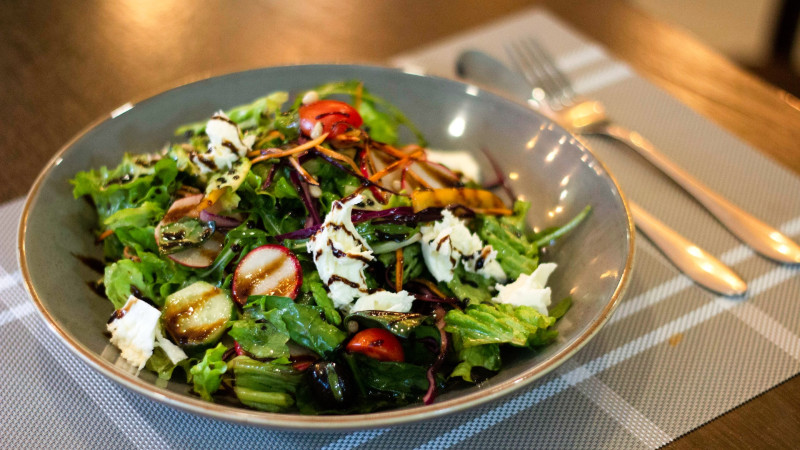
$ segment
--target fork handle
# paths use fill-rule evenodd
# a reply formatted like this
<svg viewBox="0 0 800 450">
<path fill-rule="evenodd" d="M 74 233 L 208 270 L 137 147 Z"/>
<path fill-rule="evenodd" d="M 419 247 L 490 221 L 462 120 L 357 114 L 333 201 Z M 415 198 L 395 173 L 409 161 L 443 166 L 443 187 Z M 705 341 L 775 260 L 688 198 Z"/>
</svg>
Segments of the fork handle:
<svg viewBox="0 0 800 450">
<path fill-rule="evenodd" d="M 630 146 L 663 172 L 689 193 L 728 229 L 733 234 L 760 254 L 780 262 L 794 264 L 800 263 L 800 246 L 775 229 L 746 212 L 706 186 L 661 154 L 653 144 L 639 134 L 615 123 L 609 123 L 592 132 L 614 138 Z"/>
<path fill-rule="evenodd" d="M 686 239 L 670 228 L 652 216 L 629 199 L 628 204 L 637 228 L 645 234 L 673 264 L 690 278 L 700 285 L 715 292 L 728 296 L 737 296 L 745 294 L 747 290 L 747 285 L 740 277 L 727 266 L 705 251 Z"/>
</svg>

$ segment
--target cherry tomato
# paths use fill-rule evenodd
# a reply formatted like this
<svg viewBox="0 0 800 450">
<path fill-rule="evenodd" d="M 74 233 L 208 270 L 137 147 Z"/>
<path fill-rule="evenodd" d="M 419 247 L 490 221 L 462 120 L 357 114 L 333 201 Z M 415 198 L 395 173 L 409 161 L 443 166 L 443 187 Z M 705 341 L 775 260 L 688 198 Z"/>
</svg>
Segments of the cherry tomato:
<svg viewBox="0 0 800 450">
<path fill-rule="evenodd" d="M 300 117 L 300 130 L 307 136 L 311 136 L 312 131 L 318 122 L 322 124 L 322 133 L 329 133 L 329 139 L 347 131 L 352 128 L 356 128 L 362 125 L 363 121 L 357 110 L 348 104 L 340 101 L 332 100 L 320 100 L 313 103 L 306 105 L 300 107 L 298 112 Z"/>
<path fill-rule="evenodd" d="M 377 360 L 385 361 L 404 362 L 404 354 L 403 349 L 397 337 L 387 330 L 379 328 L 368 328 L 355 334 L 346 347 L 347 351 L 353 353 L 360 353 Z"/>
</svg>

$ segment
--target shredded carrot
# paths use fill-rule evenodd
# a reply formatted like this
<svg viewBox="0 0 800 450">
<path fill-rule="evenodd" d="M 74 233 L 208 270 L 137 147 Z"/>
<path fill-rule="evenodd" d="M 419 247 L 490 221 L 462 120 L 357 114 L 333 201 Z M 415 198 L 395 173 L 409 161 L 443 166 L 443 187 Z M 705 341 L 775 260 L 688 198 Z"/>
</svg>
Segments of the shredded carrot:
<svg viewBox="0 0 800 450">
<path fill-rule="evenodd" d="M 291 164 L 306 181 L 310 184 L 317 186 L 319 185 L 319 182 L 310 175 L 300 164 L 297 158 L 293 156 L 288 158 Z"/>
<path fill-rule="evenodd" d="M 251 160 L 251 163 L 256 163 L 264 160 L 294 155 L 308 150 L 315 147 L 323 142 L 327 137 L 329 133 L 324 133 L 324 134 L 315 139 L 314 139 L 290 149 L 279 152 L 262 154 L 261 151 L 255 151 L 248 153 L 248 157 L 258 156 Z"/>
<path fill-rule="evenodd" d="M 380 171 L 372 175 L 369 180 L 374 182 L 379 180 L 390 173 L 408 164 L 414 160 L 416 160 L 417 156 L 420 152 L 416 152 L 409 155 L 405 155 L 400 159 L 387 166 Z"/>
<path fill-rule="evenodd" d="M 111 229 L 108 229 L 104 231 L 97 237 L 97 242 L 101 242 L 102 241 L 114 233 L 115 232 Z"/>
<path fill-rule="evenodd" d="M 326 148 L 318 145 L 314 148 L 319 152 L 334 159 L 342 161 L 350 165 L 357 173 L 361 172 L 359 168 L 353 160 L 347 156 L 335 151 Z"/>
<path fill-rule="evenodd" d="M 402 290 L 403 278 L 403 268 L 404 264 L 403 253 L 403 249 L 401 248 L 396 250 L 396 269 L 395 278 L 396 284 L 395 289 L 396 287 L 396 292 L 400 292 Z"/>
<path fill-rule="evenodd" d="M 442 298 L 448 298 L 448 296 L 443 293 L 434 283 L 428 280 L 420 278 L 415 279 L 411 281 L 418 282 L 424 285 L 429 289 L 435 294 Z"/>
<path fill-rule="evenodd" d="M 428 183 L 419 175 L 415 172 L 409 168 L 407 171 L 408 173 L 411 177 L 416 182 L 425 189 L 432 189 L 432 186 Z"/>
<path fill-rule="evenodd" d="M 389 155 L 400 159 L 408 156 L 408 154 L 391 146 L 391 145 L 383 143 L 377 143 L 375 149 L 380 150 Z"/>
<path fill-rule="evenodd" d="M 253 147 L 259 147 L 263 144 L 272 140 L 276 138 L 280 138 L 281 140 L 285 140 L 285 135 L 277 130 L 272 130 L 259 140 Z M 265 149 L 260 149 L 253 152 L 248 153 L 248 155 L 253 154 L 253 156 L 257 156 L 261 150 Z"/>
</svg>

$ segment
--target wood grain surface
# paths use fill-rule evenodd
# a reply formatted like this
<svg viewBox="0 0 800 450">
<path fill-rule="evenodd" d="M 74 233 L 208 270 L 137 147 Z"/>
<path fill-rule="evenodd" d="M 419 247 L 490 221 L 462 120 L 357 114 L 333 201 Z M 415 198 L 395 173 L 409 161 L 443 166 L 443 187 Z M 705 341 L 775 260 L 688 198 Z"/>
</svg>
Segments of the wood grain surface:
<svg viewBox="0 0 800 450">
<path fill-rule="evenodd" d="M 800 101 L 752 76 L 686 34 L 649 17 L 619 0 L 604 1 L 578 0 L 529 1 L 519 0 L 451 0 L 434 2 L 419 0 L 369 1 L 201 1 L 106 1 L 8 0 L 0 11 L 0 155 L 0 203 L 24 195 L 45 163 L 65 142 L 99 117 L 130 100 L 140 99 L 191 80 L 238 70 L 280 64 L 319 62 L 380 62 L 393 55 L 497 19 L 534 4 L 544 5 L 675 97 L 800 175 Z M 800 441 L 800 376 L 787 382 L 670 444 L 674 448 L 705 447 L 796 447 Z"/>
</svg>

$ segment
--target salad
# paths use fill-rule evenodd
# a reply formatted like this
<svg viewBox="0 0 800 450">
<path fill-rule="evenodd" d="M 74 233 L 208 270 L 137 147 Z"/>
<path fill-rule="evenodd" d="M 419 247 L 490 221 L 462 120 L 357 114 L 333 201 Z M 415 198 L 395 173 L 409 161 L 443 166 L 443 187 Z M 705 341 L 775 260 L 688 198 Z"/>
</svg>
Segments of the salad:
<svg viewBox="0 0 800 450">
<path fill-rule="evenodd" d="M 395 107 L 367 90 L 358 80 L 325 84 L 291 98 L 287 92 L 278 92 L 176 129 L 176 141 L 149 154 L 126 154 L 118 166 L 78 172 L 72 181 L 75 198 L 88 197 L 97 211 L 97 242 L 103 249 L 105 268 L 96 289 L 114 305 L 107 327 L 111 342 L 135 370 L 149 369 L 163 379 L 185 380 L 193 393 L 208 401 L 233 402 L 262 411 L 313 414 L 365 413 L 419 402 L 432 403 L 438 393 L 455 385 L 480 382 L 501 369 L 504 356 L 514 347 L 534 350 L 555 340 L 554 324 L 570 307 L 569 297 L 552 303 L 546 281 L 557 265 L 540 261 L 540 249 L 577 227 L 590 211 L 589 207 L 561 227 L 534 232 L 525 225 L 529 203 L 515 200 L 498 169 L 494 183 L 480 184 L 479 166 L 469 155 L 429 150 L 416 127 Z M 417 138 L 415 144 L 399 145 L 401 133 Z"/>
</svg>

